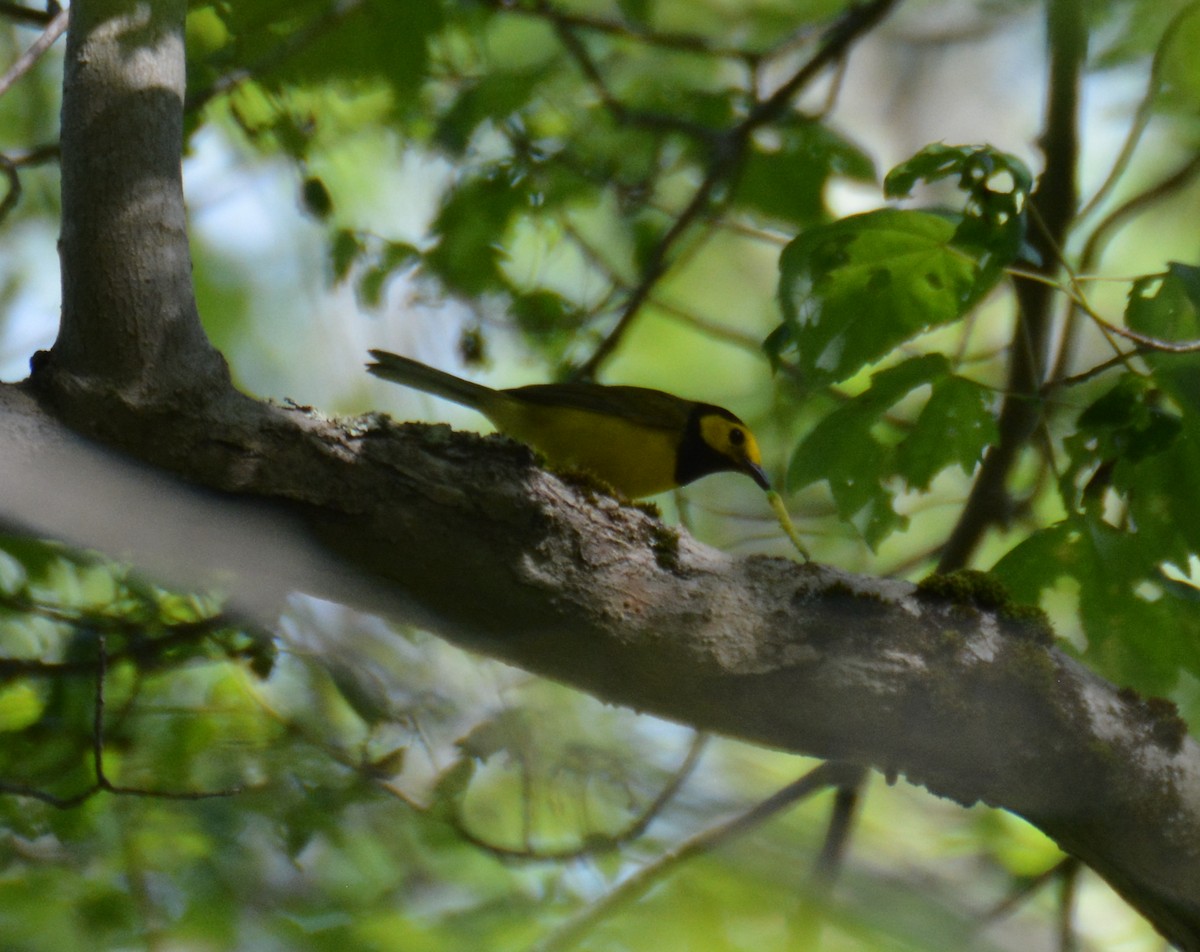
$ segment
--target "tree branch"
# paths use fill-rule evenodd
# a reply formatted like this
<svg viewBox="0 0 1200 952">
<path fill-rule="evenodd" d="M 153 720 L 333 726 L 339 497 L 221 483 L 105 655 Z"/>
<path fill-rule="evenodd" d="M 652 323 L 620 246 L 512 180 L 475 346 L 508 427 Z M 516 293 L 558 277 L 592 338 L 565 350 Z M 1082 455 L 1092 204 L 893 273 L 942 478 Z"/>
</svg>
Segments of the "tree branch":
<svg viewBox="0 0 1200 952">
<path fill-rule="evenodd" d="M 59 10 L 46 24 L 42 33 L 28 49 L 24 51 L 0 79 L 0 96 L 4 95 L 20 78 L 30 71 L 40 58 L 54 43 L 67 27 L 67 11 Z"/>
<path fill-rule="evenodd" d="M 1037 639 L 1038 627 L 994 611 L 923 597 L 910 583 L 871 579 L 777 559 L 732 557 L 701 545 L 638 510 L 575 488 L 536 468 L 530 452 L 508 441 L 370 418 L 343 427 L 267 406 L 255 420 L 202 413 L 144 423 L 153 462 L 219 490 L 262 499 L 252 526 L 247 503 L 176 489 L 160 476 L 150 493 L 134 470 L 135 527 L 90 496 L 103 481 L 63 447 L 106 465 L 102 451 L 80 445 L 15 387 L 0 387 L 0 439 L 25 451 L 0 457 L 5 498 L 79 543 L 98 545 L 152 567 L 158 554 L 129 544 L 133 529 L 161 554 L 160 526 L 171 526 L 194 569 L 221 569 L 234 596 L 295 588 L 421 624 L 464 646 L 645 712 L 756 743 L 900 774 L 962 804 L 984 801 L 1022 815 L 1096 870 L 1182 949 L 1200 949 L 1200 751 L 1166 703 L 1148 702 L 1108 684 Z M 219 525 L 209 509 L 233 509 Z M 260 550 L 236 557 L 249 542 Z"/>
<path fill-rule="evenodd" d="M 36 10 L 17 3 L 9 2 L 0 2 L 0 16 L 8 18 L 19 24 L 28 26 L 45 27 L 57 17 L 61 10 L 56 2 L 49 3 L 47 10 Z"/>
</svg>

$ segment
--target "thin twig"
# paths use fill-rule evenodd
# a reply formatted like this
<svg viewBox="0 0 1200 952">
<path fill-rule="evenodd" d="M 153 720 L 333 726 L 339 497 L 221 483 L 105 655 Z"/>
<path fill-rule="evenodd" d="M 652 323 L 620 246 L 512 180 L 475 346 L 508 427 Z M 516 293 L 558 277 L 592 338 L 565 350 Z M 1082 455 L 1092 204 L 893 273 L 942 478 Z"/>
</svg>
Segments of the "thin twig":
<svg viewBox="0 0 1200 952">
<path fill-rule="evenodd" d="M 57 15 L 61 12 L 61 8 L 57 2 L 50 3 L 47 10 L 36 10 L 16 3 L 6 2 L 0 2 L 0 15 L 15 21 L 20 25 L 44 27 L 50 24 Z"/>
<path fill-rule="evenodd" d="M 1128 220 L 1149 207 L 1169 197 L 1188 185 L 1200 174 L 1200 153 L 1161 181 L 1131 197 L 1108 213 L 1095 227 L 1086 242 L 1080 256 L 1080 268 L 1085 272 L 1093 270 L 1113 232 Z"/>
<path fill-rule="evenodd" d="M 21 78 L 30 71 L 40 58 L 66 30 L 68 21 L 68 10 L 64 9 L 58 11 L 46 25 L 42 33 L 17 59 L 5 74 L 0 79 L 0 96 L 4 95 Z"/>
<path fill-rule="evenodd" d="M 794 914 L 794 939 L 801 948 L 816 948 L 820 946 L 820 938 L 825 919 L 824 913 L 842 866 L 866 776 L 866 769 L 853 765 L 844 765 L 845 778 L 837 785 L 824 842 L 815 862 L 808 888 L 802 892 L 797 910 Z"/>
<path fill-rule="evenodd" d="M 649 300 L 650 305 L 660 311 L 666 316 L 702 333 L 705 337 L 719 340 L 758 356 L 762 356 L 761 340 L 754 335 L 738 330 L 723 323 L 703 317 L 687 309 L 653 295 Z"/>
<path fill-rule="evenodd" d="M 798 802 L 829 786 L 840 784 L 844 779 L 844 769 L 840 764 L 824 763 L 738 816 L 694 835 L 627 878 L 606 895 L 561 925 L 534 947 L 535 952 L 560 952 L 573 946 L 600 922 L 621 907 L 635 899 L 682 864 L 700 855 L 706 854 L 739 837 Z"/>
<path fill-rule="evenodd" d="M 1191 353 L 1200 351 L 1200 339 L 1192 339 L 1180 341 L 1170 341 L 1144 334 L 1109 322 L 1089 307 L 1085 312 L 1089 318 L 1107 333 L 1135 342 L 1143 352 L 1157 351 L 1168 353 Z"/>
<path fill-rule="evenodd" d="M 827 67 L 844 56 L 853 42 L 879 23 L 900 0 L 875 0 L 863 6 L 853 8 L 827 31 L 820 46 L 811 58 L 769 96 L 755 105 L 744 119 L 718 138 L 712 149 L 712 159 L 704 176 L 688 202 L 648 255 L 641 280 L 632 290 L 621 315 L 614 327 L 578 371 L 577 376 L 586 379 L 594 377 L 602 363 L 613 353 L 638 315 L 639 311 L 668 269 L 668 258 L 683 234 L 713 206 L 720 187 L 735 181 L 752 134 L 760 127 L 779 118 L 791 105 L 796 96 Z"/>
<path fill-rule="evenodd" d="M 1002 900 L 981 916 L 982 924 L 988 925 L 1011 914 L 1023 903 L 1029 899 L 1043 887 L 1049 883 L 1057 880 L 1064 875 L 1070 866 L 1079 862 L 1070 856 L 1039 874 L 1020 880 L 1012 891 Z"/>
<path fill-rule="evenodd" d="M 82 612 L 40 602 L 19 593 L 0 596 L 0 608 L 20 614 L 35 615 L 52 622 L 112 635 L 144 635 L 153 628 L 154 636 L 139 638 L 137 642 L 107 655 L 110 660 L 134 660 L 143 668 L 151 666 L 161 659 L 171 648 L 203 639 L 222 629 L 239 628 L 266 637 L 247 622 L 225 612 L 190 621 L 148 624 L 123 617 L 92 612 Z M 94 669 L 93 663 L 85 660 L 53 662 L 24 658 L 0 658 L 0 683 L 14 678 L 35 676 L 56 677 L 67 675 L 90 674 Z"/>
<path fill-rule="evenodd" d="M 0 223 L 17 206 L 21 193 L 21 182 L 17 168 L 7 157 L 0 155 L 0 173 L 7 179 L 8 187 L 3 199 L 0 203 Z"/>
<path fill-rule="evenodd" d="M 1085 272 L 1094 271 L 1107 244 L 1118 227 L 1145 209 L 1175 193 L 1190 183 L 1200 171 L 1200 154 L 1158 183 L 1133 196 L 1109 212 L 1093 229 L 1081 251 L 1079 269 Z M 1053 380 L 1065 374 L 1080 324 L 1079 313 L 1086 310 L 1077 299 L 1073 298 L 1064 323 L 1063 343 L 1054 368 L 1048 379 Z M 1072 283 L 1077 285 L 1080 278 L 1072 275 Z M 1110 340 L 1112 334 L 1105 334 Z M 1094 313 L 1088 314 L 1095 319 Z"/>
<path fill-rule="evenodd" d="M 1134 351 L 1120 353 L 1078 374 L 1053 381 L 1048 381 L 1044 389 L 1044 395 L 1048 394 L 1050 389 L 1069 388 L 1086 382 L 1100 375 L 1117 366 L 1124 366 L 1128 369 L 1130 360 L 1135 357 L 1140 356 L 1140 351 L 1135 349 Z"/>
<path fill-rule="evenodd" d="M 96 790 L 102 790 L 116 794 L 157 799 L 186 800 L 198 800 L 229 797 L 242 793 L 245 788 L 237 787 L 214 791 L 173 791 L 151 790 L 114 784 L 106 775 L 103 764 L 104 742 L 105 676 L 107 672 L 108 656 L 106 648 L 106 637 L 103 632 L 97 634 L 97 655 L 95 681 L 93 737 L 93 760 Z"/>
<path fill-rule="evenodd" d="M 741 125 L 746 126 L 748 133 L 776 119 L 786 111 L 800 92 L 827 67 L 840 61 L 855 41 L 875 27 L 896 7 L 901 0 L 874 0 L 869 3 L 851 9 L 825 33 L 819 48 L 812 58 L 770 96 L 756 105 Z"/>
<path fill-rule="evenodd" d="M 236 796 L 251 788 L 241 786 L 209 791 L 190 791 L 158 790 L 114 784 L 106 774 L 103 763 L 104 749 L 105 682 L 110 656 L 107 649 L 107 637 L 104 631 L 96 632 L 97 654 L 95 661 L 86 665 L 94 675 L 94 692 L 91 749 L 94 778 L 93 784 L 68 797 L 61 797 L 27 785 L 0 781 L 0 793 L 34 799 L 59 809 L 69 809 L 79 805 L 102 791 L 118 795 L 157 799 L 192 801 Z M 52 666 L 43 666 L 43 670 L 29 673 L 57 673 L 74 666 L 68 662 Z"/>
<path fill-rule="evenodd" d="M 867 772 L 864 768 L 852 765 L 846 768 L 850 774 L 838 787 L 821 851 L 818 855 L 813 872 L 814 884 L 820 893 L 828 895 L 841 870 Z"/>
<path fill-rule="evenodd" d="M 17 169 L 39 165 L 58 160 L 60 156 L 60 148 L 58 142 L 53 142 L 14 152 L 4 153 L 2 157 L 3 161 Z"/>
<path fill-rule="evenodd" d="M 597 63 L 577 34 L 572 21 L 578 18 L 564 16 L 544 0 L 535 8 L 548 19 L 560 41 L 581 71 L 615 121 L 621 124 L 678 132 L 704 143 L 711 144 L 718 134 L 715 130 L 702 124 L 667 113 L 629 109 L 610 90 Z"/>
<path fill-rule="evenodd" d="M 1076 952 L 1078 945 L 1073 923 L 1073 916 L 1081 865 L 1076 861 L 1065 864 L 1061 872 L 1059 903 L 1059 944 L 1060 952 Z"/>
<path fill-rule="evenodd" d="M 1095 211 L 1113 190 L 1127 169 L 1146 129 L 1154 114 L 1155 101 L 1160 90 L 1165 55 L 1183 19 L 1200 9 L 1200 2 L 1192 2 L 1178 11 L 1165 28 L 1153 56 L 1146 90 L 1137 108 L 1135 115 L 1120 151 L 1103 183 L 1080 211 L 1076 220 L 1081 221 Z"/>
<path fill-rule="evenodd" d="M 693 774 L 710 736 L 704 733 L 696 733 L 683 761 L 653 800 L 639 815 L 622 830 L 608 835 L 590 835 L 579 845 L 558 849 L 536 849 L 527 844 L 522 848 L 509 847 L 491 842 L 470 831 L 461 814 L 456 811 L 452 822 L 456 831 L 466 842 L 495 856 L 508 860 L 565 862 L 614 851 L 642 836 L 650 825 L 676 796 L 684 783 Z"/>
</svg>

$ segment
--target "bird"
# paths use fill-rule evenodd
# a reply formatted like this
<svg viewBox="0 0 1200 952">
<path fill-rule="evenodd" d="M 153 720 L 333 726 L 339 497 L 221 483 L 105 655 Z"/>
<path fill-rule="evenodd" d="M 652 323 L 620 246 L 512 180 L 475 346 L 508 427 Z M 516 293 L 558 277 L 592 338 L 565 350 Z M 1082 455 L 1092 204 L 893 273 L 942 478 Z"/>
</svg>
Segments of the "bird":
<svg viewBox="0 0 1200 952">
<path fill-rule="evenodd" d="M 638 499 L 681 487 L 709 474 L 728 471 L 746 474 L 765 491 L 772 492 L 758 443 L 744 422 L 722 407 L 643 387 L 578 382 L 538 384 L 500 390 L 475 383 L 403 356 L 381 350 L 369 350 L 374 362 L 367 364 L 368 371 L 378 377 L 464 405 L 481 413 L 502 433 L 534 448 L 556 469 L 584 471 L 628 499 Z"/>
</svg>

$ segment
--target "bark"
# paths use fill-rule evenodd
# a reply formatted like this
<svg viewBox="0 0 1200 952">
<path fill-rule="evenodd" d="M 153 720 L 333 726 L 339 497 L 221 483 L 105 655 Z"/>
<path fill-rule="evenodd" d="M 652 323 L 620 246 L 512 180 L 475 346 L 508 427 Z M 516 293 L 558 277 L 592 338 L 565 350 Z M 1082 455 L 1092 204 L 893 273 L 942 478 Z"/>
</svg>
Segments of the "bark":
<svg viewBox="0 0 1200 952">
<path fill-rule="evenodd" d="M 148 388 L 160 400 L 171 391 L 193 392 L 227 377 L 222 357 L 208 343 L 201 326 L 193 293 L 180 164 L 183 128 L 182 97 L 186 86 L 183 29 L 186 0 L 91 0 L 72 5 L 67 39 L 62 112 L 61 152 L 63 221 L 60 242 L 63 290 L 63 318 L 53 351 L 56 361 L 74 375 L 76 386 L 103 390 Z"/>
<path fill-rule="evenodd" d="M 259 403 L 234 392 L 196 320 L 178 180 L 182 3 L 76 0 L 71 9 L 63 135 L 63 326 L 58 342 L 23 390 L 0 386 L 0 480 L 24 493 L 24 521 L 56 526 L 76 541 L 95 545 L 103 528 L 163 520 L 189 550 L 219 564 L 245 544 L 248 519 L 210 520 L 190 505 L 251 506 L 267 523 L 268 553 L 243 560 L 241 591 L 263 589 L 258 573 L 272 572 L 274 590 L 301 587 L 418 622 L 461 644 L 617 702 L 754 743 L 871 766 L 909 779 L 964 804 L 981 801 L 1020 813 L 1101 874 L 1181 949 L 1200 949 L 1200 750 L 1169 707 L 1120 692 L 1044 642 L 1042 626 L 1003 607 L 979 608 L 968 592 L 938 599 L 898 581 L 866 578 L 778 559 L 732 557 L 697 543 L 645 512 L 541 472 L 528 451 L 507 441 L 370 418 L 341 424 Z M 60 421 L 209 490 L 183 490 L 158 477 L 132 471 L 63 429 Z M 116 495 L 57 514 L 44 498 L 83 500 L 107 483 Z M 154 532 L 125 541 L 135 559 Z M 109 510 L 115 500 L 141 500 L 129 513 Z M 94 174 L 112 175 L 93 191 L 86 187 Z M 183 509 L 159 511 L 156 504 L 175 500 Z M 107 121 L 128 133 L 108 136 Z M 86 476 L 93 463 L 107 479 Z"/>
</svg>

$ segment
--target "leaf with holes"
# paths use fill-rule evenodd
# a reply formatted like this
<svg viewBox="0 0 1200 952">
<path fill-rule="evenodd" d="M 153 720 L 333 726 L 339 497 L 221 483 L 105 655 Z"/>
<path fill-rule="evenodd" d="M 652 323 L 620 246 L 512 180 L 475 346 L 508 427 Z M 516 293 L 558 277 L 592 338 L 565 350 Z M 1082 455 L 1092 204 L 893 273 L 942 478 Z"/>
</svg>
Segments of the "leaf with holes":
<svg viewBox="0 0 1200 952">
<path fill-rule="evenodd" d="M 884 183 L 885 194 L 890 198 L 907 197 L 919 181 L 931 183 L 950 177 L 957 177 L 957 188 L 965 194 L 966 200 L 954 237 L 954 245 L 973 251 L 989 281 L 998 280 L 1003 269 L 1021 254 L 1033 258 L 1036 254 L 1025 246 L 1028 199 L 1033 185 L 1032 175 L 1022 161 L 1016 157 L 988 146 L 949 146 L 938 143 L 927 147 L 889 172 Z"/>
<path fill-rule="evenodd" d="M 784 318 L 784 333 L 772 335 L 776 350 L 770 355 L 777 362 L 793 351 L 802 369 L 814 382 L 830 383 L 842 380 L 882 357 L 903 342 L 931 328 L 959 319 L 995 281 L 983 274 L 979 261 L 953 243 L 957 223 L 952 219 L 923 212 L 884 209 L 847 218 L 802 233 L 785 248 L 780 261 L 779 299 Z"/>
</svg>

